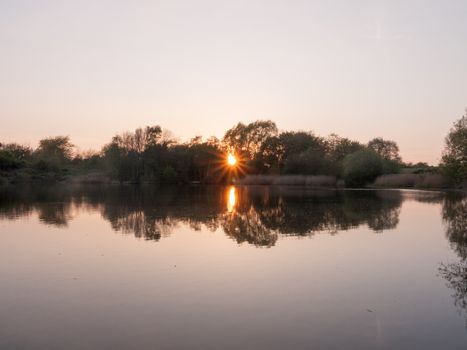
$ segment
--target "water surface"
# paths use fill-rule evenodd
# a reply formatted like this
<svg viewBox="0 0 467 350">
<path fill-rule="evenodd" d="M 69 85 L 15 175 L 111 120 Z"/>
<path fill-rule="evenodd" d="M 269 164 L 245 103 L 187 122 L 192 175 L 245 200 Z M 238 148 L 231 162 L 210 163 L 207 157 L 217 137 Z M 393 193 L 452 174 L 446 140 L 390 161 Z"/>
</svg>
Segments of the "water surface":
<svg viewBox="0 0 467 350">
<path fill-rule="evenodd" d="M 320 191 L 297 188 L 241 187 L 201 187 L 170 189 L 146 187 L 96 187 L 11 188 L 0 191 L 0 349 L 81 349 L 86 348 L 145 349 L 464 349 L 467 345 L 467 199 L 457 195 L 434 192 L 398 191 Z"/>
</svg>

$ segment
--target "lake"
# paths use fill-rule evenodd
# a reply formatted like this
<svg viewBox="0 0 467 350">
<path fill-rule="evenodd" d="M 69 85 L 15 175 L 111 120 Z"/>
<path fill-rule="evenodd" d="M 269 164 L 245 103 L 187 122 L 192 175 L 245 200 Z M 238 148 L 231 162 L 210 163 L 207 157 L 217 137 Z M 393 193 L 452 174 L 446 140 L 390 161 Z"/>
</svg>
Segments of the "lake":
<svg viewBox="0 0 467 350">
<path fill-rule="evenodd" d="M 0 349 L 378 349 L 467 349 L 467 198 L 452 193 L 386 190 L 314 190 L 301 188 L 237 187 L 200 187 L 166 188 L 119 186 L 51 186 L 45 190 L 35 185 L 0 189 Z"/>
</svg>

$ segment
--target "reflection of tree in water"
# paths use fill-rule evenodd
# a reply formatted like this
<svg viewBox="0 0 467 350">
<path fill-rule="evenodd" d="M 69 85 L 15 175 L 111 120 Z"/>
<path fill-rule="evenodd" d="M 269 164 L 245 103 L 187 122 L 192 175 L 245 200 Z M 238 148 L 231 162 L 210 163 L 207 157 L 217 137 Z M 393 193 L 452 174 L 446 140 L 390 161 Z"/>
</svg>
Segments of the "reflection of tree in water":
<svg viewBox="0 0 467 350">
<path fill-rule="evenodd" d="M 443 203 L 442 215 L 446 228 L 446 235 L 450 243 L 452 248 L 459 255 L 459 261 L 453 263 L 441 264 L 439 270 L 440 274 L 446 281 L 449 288 L 453 290 L 453 296 L 455 305 L 462 311 L 467 315 L 467 197 L 447 196 Z"/>
<path fill-rule="evenodd" d="M 76 188 L 59 186 L 52 189 L 8 188 L 0 191 L 0 219 L 13 220 L 35 213 L 43 223 L 60 227 L 66 225 L 78 211 L 100 212 L 103 218 L 109 221 L 114 230 L 137 237 L 155 241 L 170 234 L 180 224 L 188 225 L 193 229 L 214 231 L 221 228 L 225 234 L 239 243 L 245 242 L 260 247 L 270 247 L 275 245 L 280 234 L 298 236 L 311 236 L 318 232 L 334 233 L 364 225 L 378 233 L 398 226 L 400 208 L 403 200 L 408 198 L 427 203 L 442 203 L 442 215 L 446 230 L 446 236 L 460 261 L 440 265 L 439 272 L 453 292 L 455 303 L 459 310 L 467 312 L 467 197 L 451 195 L 443 196 L 438 193 L 404 193 L 396 191 L 321 191 L 296 188 L 245 187 L 236 189 L 234 203 L 229 203 L 228 189 L 220 187 L 198 187 L 163 189 L 138 187 L 100 187 L 96 186 Z"/>
<path fill-rule="evenodd" d="M 454 251 L 458 254 L 462 261 L 467 260 L 467 199 L 465 196 L 464 198 L 456 196 L 448 196 L 443 203 L 442 215 L 446 226 L 446 235 Z"/>
<path fill-rule="evenodd" d="M 379 231 L 394 228 L 398 222 L 399 209 L 403 199 L 399 192 L 392 193 L 372 191 L 307 191 L 291 188 L 245 188 L 240 195 L 240 202 L 236 211 L 246 213 L 248 217 L 256 215 L 263 226 L 270 230 L 289 235 L 302 236 L 312 235 L 316 232 L 325 231 L 331 233 L 336 233 L 340 230 L 346 230 L 366 223 L 372 230 Z"/>
<path fill-rule="evenodd" d="M 27 188 L 8 188 L 2 190 L 0 194 L 0 219 L 3 218 L 12 220 L 31 215 L 36 212 L 40 221 L 46 224 L 56 226 L 67 226 L 68 221 L 72 219 L 72 210 L 73 202 L 68 198 L 63 198 L 60 192 L 56 192 L 45 190 L 38 190 Z"/>
<path fill-rule="evenodd" d="M 446 280 L 448 287 L 452 289 L 454 292 L 453 296 L 455 305 L 460 309 L 465 311 L 467 308 L 467 265 L 463 262 L 459 262 L 457 263 L 441 264 L 439 271 L 442 277 Z"/>
<path fill-rule="evenodd" d="M 243 187 L 237 189 L 233 210 L 228 210 L 231 190 L 220 187 L 197 187 L 161 189 L 150 187 L 112 186 L 106 187 L 93 186 L 74 188 L 57 187 L 50 190 L 18 189 L 0 194 L 0 217 L 11 219 L 36 212 L 43 223 L 59 226 L 66 225 L 75 212 L 84 210 L 101 213 L 102 217 L 109 221 L 114 230 L 149 240 L 158 240 L 162 237 L 167 236 L 180 224 L 185 224 L 196 230 L 206 229 L 212 231 L 221 228 L 230 237 L 239 243 L 245 242 L 258 246 L 274 246 L 280 234 L 298 236 L 311 236 L 317 232 L 327 232 L 332 234 L 365 224 L 376 232 L 394 228 L 398 223 L 399 212 L 403 197 L 399 191 L 339 191 L 325 190 L 321 191 L 298 188 Z"/>
<path fill-rule="evenodd" d="M 214 193 L 209 192 L 204 188 L 189 188 L 181 189 L 175 188 L 168 190 L 149 188 L 145 190 L 129 187 L 113 188 L 113 192 L 105 198 L 105 204 L 101 210 L 102 216 L 110 222 L 113 229 L 125 233 L 133 233 L 136 237 L 151 240 L 158 240 L 162 237 L 168 236 L 178 224 L 185 224 L 196 230 L 200 230 L 204 227 L 212 231 L 218 227 L 217 221 L 219 197 Z"/>
<path fill-rule="evenodd" d="M 235 211 L 231 213 L 227 213 L 221 217 L 222 227 L 226 235 L 234 239 L 239 243 L 247 242 L 256 246 L 262 246 L 269 247 L 274 246 L 277 240 L 278 236 L 277 232 L 266 227 L 263 223 L 258 213 L 251 207 L 248 211 L 242 212 Z"/>
<path fill-rule="evenodd" d="M 130 213 L 124 216 L 118 216 L 111 220 L 112 228 L 117 231 L 120 231 L 126 234 L 134 234 L 138 238 L 144 238 L 148 240 L 158 240 L 162 237 L 169 236 L 174 226 L 175 228 L 177 223 L 168 218 L 158 219 L 145 214 L 144 211 L 139 211 Z"/>
<path fill-rule="evenodd" d="M 73 218 L 72 211 L 72 207 L 71 203 L 44 203 L 38 210 L 38 214 L 40 221 L 45 223 L 51 225 L 59 227 L 63 226 L 63 227 L 67 226 L 69 221 Z"/>
</svg>

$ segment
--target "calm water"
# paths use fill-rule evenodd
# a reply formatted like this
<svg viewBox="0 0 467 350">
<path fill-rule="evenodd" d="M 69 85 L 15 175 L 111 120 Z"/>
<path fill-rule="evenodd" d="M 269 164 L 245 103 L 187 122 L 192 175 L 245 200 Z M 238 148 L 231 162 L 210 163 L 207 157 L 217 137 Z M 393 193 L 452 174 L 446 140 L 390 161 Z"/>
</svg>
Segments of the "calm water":
<svg viewBox="0 0 467 350">
<path fill-rule="evenodd" d="M 67 188 L 55 187 L 48 190 L 17 188 L 0 191 L 0 349 L 81 349 L 85 348 L 138 349 L 467 349 L 467 199 L 451 194 L 405 191 L 314 191 L 295 188 L 194 188 L 159 190 L 152 188 L 112 187 Z"/>
</svg>

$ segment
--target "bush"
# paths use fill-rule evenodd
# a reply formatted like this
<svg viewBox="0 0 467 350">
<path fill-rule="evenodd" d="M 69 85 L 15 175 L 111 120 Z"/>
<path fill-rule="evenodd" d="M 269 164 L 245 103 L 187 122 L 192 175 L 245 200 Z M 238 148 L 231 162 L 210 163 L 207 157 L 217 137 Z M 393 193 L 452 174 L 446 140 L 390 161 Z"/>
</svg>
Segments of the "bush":
<svg viewBox="0 0 467 350">
<path fill-rule="evenodd" d="M 44 159 L 40 159 L 34 163 L 34 169 L 40 172 L 53 172 L 57 173 L 60 171 L 60 167 L 58 165 L 55 161 L 46 160 Z"/>
<path fill-rule="evenodd" d="M 401 172 L 401 165 L 399 162 L 392 160 L 387 159 L 383 159 L 382 162 L 383 170 L 382 168 L 383 174 L 397 174 Z"/>
<path fill-rule="evenodd" d="M 304 152 L 298 154 L 292 155 L 285 161 L 284 172 L 286 174 L 309 175 L 315 175 L 328 173 L 328 168 L 330 168 L 327 163 L 322 153 L 312 149 L 309 149 Z"/>
<path fill-rule="evenodd" d="M 171 184 L 173 184 L 177 182 L 177 172 L 170 166 L 166 166 L 163 170 L 161 176 L 161 182 Z"/>
<path fill-rule="evenodd" d="M 0 150 L 0 170 L 8 170 L 17 169 L 23 166 L 24 166 L 24 162 L 21 161 L 14 157 L 14 156 L 10 151 Z"/>
<path fill-rule="evenodd" d="M 381 157 L 373 151 L 368 149 L 364 149 L 353 153 L 345 157 L 343 166 L 344 178 L 347 186 L 354 187 L 363 186 L 374 181 L 376 177 L 382 174 L 383 170 L 383 162 Z"/>
</svg>

